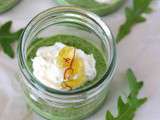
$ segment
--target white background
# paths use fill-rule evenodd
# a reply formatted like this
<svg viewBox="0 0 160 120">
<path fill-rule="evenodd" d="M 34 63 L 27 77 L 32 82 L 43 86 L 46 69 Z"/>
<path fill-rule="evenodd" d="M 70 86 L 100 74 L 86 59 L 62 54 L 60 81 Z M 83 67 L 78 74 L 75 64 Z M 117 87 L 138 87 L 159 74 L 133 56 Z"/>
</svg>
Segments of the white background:
<svg viewBox="0 0 160 120">
<path fill-rule="evenodd" d="M 152 14 L 146 16 L 148 20 L 144 23 L 137 25 L 132 31 L 121 43 L 117 45 L 118 59 L 118 68 L 114 79 L 111 85 L 110 93 L 108 99 L 103 107 L 99 111 L 86 120 L 104 120 L 105 114 L 108 109 L 115 112 L 116 106 L 117 96 L 122 95 L 127 97 L 127 93 L 128 86 L 127 82 L 124 76 L 125 71 L 130 67 L 134 70 L 136 74 L 139 79 L 144 81 L 144 86 L 139 96 L 148 96 L 148 100 L 146 104 L 142 106 L 136 114 L 135 120 L 160 120 L 160 0 L 155 0 L 152 5 L 152 7 L 154 10 Z M 29 110 L 26 106 L 25 102 L 21 94 L 21 90 L 17 87 L 16 76 L 18 69 L 16 59 L 13 60 L 4 54 L 0 48 L 0 120 L 40 120 L 40 118 Z M 18 29 L 25 26 L 36 14 L 48 8 L 55 6 L 53 0 L 22 0 L 15 8 L 8 12 L 0 15 L 0 24 L 1 24 L 9 20 L 13 20 L 13 31 Z M 117 33 L 119 25 L 124 22 L 124 13 L 122 8 L 118 12 L 103 18 L 104 22 L 109 25 L 114 35 Z"/>
</svg>

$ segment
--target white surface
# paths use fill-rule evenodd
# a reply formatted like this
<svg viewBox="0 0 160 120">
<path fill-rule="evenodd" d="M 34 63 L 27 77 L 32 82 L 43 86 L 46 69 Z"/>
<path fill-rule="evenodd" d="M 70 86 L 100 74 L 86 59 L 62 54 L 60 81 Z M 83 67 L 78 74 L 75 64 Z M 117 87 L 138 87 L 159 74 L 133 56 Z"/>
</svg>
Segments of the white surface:
<svg viewBox="0 0 160 120">
<path fill-rule="evenodd" d="M 126 89 L 127 87 L 127 83 L 123 76 L 127 68 L 131 67 L 135 72 L 137 76 L 140 80 L 143 80 L 145 84 L 140 96 L 148 96 L 148 100 L 146 104 L 142 106 L 136 114 L 135 120 L 160 120 L 160 33 L 160 0 L 155 0 L 152 6 L 154 8 L 154 12 L 147 16 L 147 22 L 138 25 L 133 29 L 131 34 L 129 35 L 117 46 L 118 50 L 118 69 L 114 79 L 111 85 L 110 96 L 109 94 L 108 100 L 101 110 L 91 117 L 86 120 L 104 120 L 105 114 L 108 109 L 114 111 L 116 106 L 117 96 L 120 95 L 127 95 Z M 17 69 L 17 65 L 16 61 L 9 58 L 0 51 L 0 112 L 0 120 L 41 120 L 38 116 L 29 111 L 21 95 L 20 90 L 17 86 L 16 77 L 15 79 Z M 9 20 L 13 20 L 13 29 L 15 30 L 19 28 L 23 27 L 38 13 L 50 7 L 55 6 L 52 0 L 23 0 L 20 4 L 16 6 L 13 10 L 4 14 L 0 15 L 0 23 L 4 23 L 4 22 Z M 111 27 L 114 34 L 116 34 L 119 26 L 124 20 L 124 15 L 122 9 L 120 11 L 114 14 L 108 16 L 102 19 Z"/>
</svg>

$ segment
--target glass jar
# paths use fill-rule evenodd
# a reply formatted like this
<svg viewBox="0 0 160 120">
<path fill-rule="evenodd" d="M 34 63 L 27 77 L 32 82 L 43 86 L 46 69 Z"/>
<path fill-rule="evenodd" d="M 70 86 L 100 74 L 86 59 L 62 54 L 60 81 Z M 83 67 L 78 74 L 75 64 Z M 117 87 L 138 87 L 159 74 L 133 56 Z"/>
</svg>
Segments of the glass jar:
<svg viewBox="0 0 160 120">
<path fill-rule="evenodd" d="M 10 9 L 16 5 L 20 0 L 0 0 L 0 13 L 4 12 Z"/>
<path fill-rule="evenodd" d="M 109 29 L 101 19 L 96 15 L 92 13 L 82 9 L 75 7 L 55 7 L 57 8 L 52 8 L 45 11 L 37 15 L 27 26 L 23 33 L 19 43 L 18 51 L 18 55 L 19 65 L 22 75 L 20 81 L 22 87 L 25 94 L 26 101 L 32 109 L 40 115 L 49 120 L 80 120 L 90 115 L 96 111 L 104 102 L 107 95 L 108 87 L 115 70 L 116 54 L 115 42 L 114 41 L 111 33 Z M 40 83 L 34 76 L 27 64 L 26 58 L 27 56 L 27 50 L 30 44 L 34 41 L 40 40 L 36 38 L 54 36 L 52 35 L 63 34 L 78 36 L 87 40 L 96 46 L 102 53 L 105 59 L 108 66 L 105 72 L 103 77 L 95 83 L 90 86 L 83 89 L 67 91 L 60 91 L 53 89 L 47 87 Z"/>
<path fill-rule="evenodd" d="M 56 2 L 60 5 L 70 5 L 74 6 L 72 5 L 78 6 L 91 11 L 101 16 L 104 16 L 108 14 L 112 13 L 120 8 L 126 1 L 127 0 L 106 0 L 106 3 L 105 0 L 56 0 Z"/>
</svg>

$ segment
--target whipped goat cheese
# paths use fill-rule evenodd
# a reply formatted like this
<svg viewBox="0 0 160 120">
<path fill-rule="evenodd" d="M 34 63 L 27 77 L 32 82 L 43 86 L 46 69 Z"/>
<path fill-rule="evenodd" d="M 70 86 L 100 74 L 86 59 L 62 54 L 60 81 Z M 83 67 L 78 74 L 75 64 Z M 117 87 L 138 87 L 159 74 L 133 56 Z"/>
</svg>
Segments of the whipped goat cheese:
<svg viewBox="0 0 160 120">
<path fill-rule="evenodd" d="M 53 45 L 54 46 L 49 46 L 41 47 L 37 50 L 36 55 L 32 60 L 33 73 L 36 78 L 42 83 L 47 86 L 51 88 L 62 90 L 74 89 L 81 86 L 86 82 L 90 80 L 93 80 L 96 76 L 96 62 L 94 58 L 93 54 L 88 55 L 83 51 L 81 49 L 77 49 L 73 47 L 71 47 L 59 42 L 58 42 Z"/>
<path fill-rule="evenodd" d="M 113 0 L 94 0 L 99 3 L 104 3 L 109 4 L 113 2 Z"/>
</svg>

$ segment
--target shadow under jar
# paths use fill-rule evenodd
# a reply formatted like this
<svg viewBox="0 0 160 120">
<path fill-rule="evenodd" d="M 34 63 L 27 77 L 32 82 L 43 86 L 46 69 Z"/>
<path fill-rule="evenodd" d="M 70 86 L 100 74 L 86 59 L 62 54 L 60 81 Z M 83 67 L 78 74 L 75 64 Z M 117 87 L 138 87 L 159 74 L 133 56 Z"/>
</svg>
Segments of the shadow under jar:
<svg viewBox="0 0 160 120">
<path fill-rule="evenodd" d="M 92 13 L 82 9 L 74 7 L 55 7 L 47 10 L 39 14 L 29 23 L 21 37 L 19 44 L 18 51 L 18 55 L 19 65 L 21 72 L 21 76 L 20 80 L 19 80 L 25 94 L 26 101 L 32 109 L 40 115 L 47 119 L 52 120 L 80 120 L 85 118 L 95 112 L 104 102 L 107 95 L 108 87 L 115 70 L 116 56 L 115 42 L 109 29 L 101 19 L 96 15 Z M 69 45 L 75 46 L 80 49 L 82 49 L 86 52 L 90 53 L 94 52 L 95 47 L 98 51 L 97 55 L 93 53 L 96 60 L 96 66 L 101 73 L 96 77 L 97 79 L 92 82 L 88 83 L 84 86 L 76 89 L 65 91 L 58 90 L 50 88 L 42 83 L 33 75 L 32 68 L 32 58 L 34 57 L 34 53 L 37 47 L 53 45 L 53 40 L 55 36 L 61 40 L 62 42 L 70 38 L 74 39 L 65 43 Z M 98 61 L 100 53 L 103 57 L 105 62 L 106 67 L 99 65 L 103 65 L 101 60 Z M 94 48 L 87 48 L 87 44 L 85 47 L 85 43 L 90 43 Z M 28 57 L 27 55 L 31 53 L 33 54 Z"/>
</svg>

